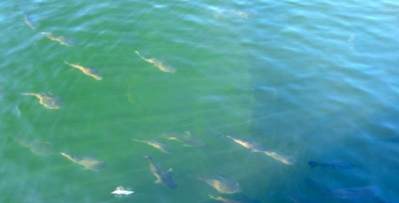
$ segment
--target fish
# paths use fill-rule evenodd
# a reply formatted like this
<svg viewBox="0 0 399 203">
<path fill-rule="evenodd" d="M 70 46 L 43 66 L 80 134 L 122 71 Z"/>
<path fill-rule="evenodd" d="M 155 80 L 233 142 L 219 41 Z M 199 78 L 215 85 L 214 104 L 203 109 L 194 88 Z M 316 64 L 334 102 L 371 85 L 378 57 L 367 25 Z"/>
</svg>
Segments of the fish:
<svg viewBox="0 0 399 203">
<path fill-rule="evenodd" d="M 182 134 L 171 134 L 167 135 L 164 138 L 170 141 L 173 141 L 181 143 L 184 147 L 199 147 L 204 146 L 204 143 L 199 140 L 194 138 L 191 133 L 190 131 L 186 131 Z"/>
<path fill-rule="evenodd" d="M 29 18 L 31 17 L 25 14 L 23 19 L 25 24 L 31 29 L 34 30 L 36 29 L 31 18 Z"/>
<path fill-rule="evenodd" d="M 51 147 L 50 143 L 37 140 L 30 141 L 23 139 L 17 138 L 15 139 L 16 143 L 32 152 L 34 154 L 38 156 L 46 156 L 51 154 Z"/>
<path fill-rule="evenodd" d="M 103 163 L 102 162 L 97 160 L 91 159 L 79 159 L 75 158 L 68 154 L 63 152 L 59 153 L 68 160 L 69 160 L 74 163 L 81 166 L 82 167 L 87 170 L 89 170 L 96 171 L 99 165 Z"/>
<path fill-rule="evenodd" d="M 156 141 L 144 140 L 132 139 L 132 141 L 133 141 L 146 144 L 164 153 L 169 153 L 162 144 Z"/>
<path fill-rule="evenodd" d="M 386 202 L 378 195 L 379 191 L 379 187 L 378 187 L 374 185 L 370 185 L 368 186 L 352 187 L 335 189 L 331 191 L 333 196 L 338 199 L 345 200 L 349 200 L 352 202 L 357 202 L 355 201 L 364 202 L 369 202 L 370 200 L 374 200 L 371 202 Z"/>
<path fill-rule="evenodd" d="M 228 138 L 232 140 L 237 144 L 253 152 L 260 153 L 265 155 L 269 157 L 286 165 L 291 165 L 294 163 L 286 157 L 276 152 L 272 151 L 265 150 L 258 145 L 254 143 L 249 142 L 244 140 L 239 139 L 229 136 L 225 136 Z"/>
<path fill-rule="evenodd" d="M 226 177 L 219 176 L 212 178 L 201 178 L 199 179 L 203 181 L 220 193 L 227 194 L 232 194 L 237 193 L 241 191 L 239 183 L 234 180 L 225 178 Z"/>
<path fill-rule="evenodd" d="M 381 194 L 380 187 L 376 185 L 371 185 L 351 187 L 339 188 L 332 189 L 324 184 L 311 178 L 306 178 L 306 182 L 311 189 L 318 192 L 324 196 L 330 198 L 328 199 L 333 199 L 341 201 L 357 203 L 373 202 L 374 203 L 388 203 L 384 199 Z"/>
<path fill-rule="evenodd" d="M 151 64 L 161 71 L 163 72 L 170 73 L 175 73 L 176 71 L 176 69 L 172 67 L 166 65 L 160 61 L 154 58 L 147 58 L 142 55 L 141 54 L 140 52 L 136 50 L 135 52 L 141 59 L 150 64 Z"/>
<path fill-rule="evenodd" d="M 158 165 L 154 163 L 153 159 L 149 156 L 145 156 L 149 163 L 149 167 L 151 172 L 155 177 L 156 178 L 155 183 L 157 184 L 161 184 L 161 183 L 169 188 L 174 189 L 178 186 L 177 185 L 173 178 L 172 173 L 172 169 L 170 169 L 166 171 L 161 170 L 161 169 Z"/>
<path fill-rule="evenodd" d="M 311 168 L 315 168 L 318 167 L 322 168 L 339 169 L 352 169 L 354 166 L 352 164 L 338 161 L 322 162 L 316 161 L 309 161 L 308 164 Z"/>
<path fill-rule="evenodd" d="M 36 98 L 41 105 L 48 109 L 52 110 L 56 110 L 60 109 L 60 105 L 58 101 L 53 97 L 47 94 L 41 93 L 33 93 L 29 92 L 27 93 L 22 93 L 22 95 L 27 96 L 32 96 Z"/>
<path fill-rule="evenodd" d="M 221 196 L 217 196 L 209 195 L 209 198 L 216 201 L 224 203 L 241 203 L 238 201 L 234 200 L 225 198 Z"/>
<path fill-rule="evenodd" d="M 127 189 L 123 188 L 125 187 L 119 186 L 115 188 L 115 190 L 110 193 L 116 196 L 126 196 L 130 195 L 134 193 L 134 191 Z"/>
<path fill-rule="evenodd" d="M 235 138 L 230 136 L 225 136 L 228 138 L 232 140 L 237 144 L 253 152 L 261 152 L 262 150 L 258 145 L 247 141 Z"/>
<path fill-rule="evenodd" d="M 85 67 L 79 64 L 76 64 L 70 63 L 66 61 L 64 61 L 65 64 L 71 66 L 73 68 L 77 69 L 83 73 L 84 74 L 90 77 L 95 79 L 96 80 L 102 80 L 102 77 L 98 74 L 97 74 L 95 70 L 91 68 Z"/>
<path fill-rule="evenodd" d="M 54 35 L 53 33 L 47 32 L 41 32 L 40 34 L 44 35 L 47 38 L 52 41 L 58 42 L 60 45 L 67 46 L 71 46 L 71 44 L 67 42 L 68 41 L 64 38 L 66 37 Z"/>
<path fill-rule="evenodd" d="M 265 155 L 270 157 L 275 160 L 280 162 L 286 165 L 293 165 L 293 162 L 288 158 L 276 152 L 272 151 L 263 151 L 261 152 L 265 154 Z"/>
</svg>

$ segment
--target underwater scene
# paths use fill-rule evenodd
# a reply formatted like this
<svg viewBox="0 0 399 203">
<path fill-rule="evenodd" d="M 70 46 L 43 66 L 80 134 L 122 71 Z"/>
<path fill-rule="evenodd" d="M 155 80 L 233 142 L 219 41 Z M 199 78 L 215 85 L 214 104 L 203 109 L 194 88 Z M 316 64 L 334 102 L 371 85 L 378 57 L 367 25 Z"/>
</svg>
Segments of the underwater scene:
<svg viewBox="0 0 399 203">
<path fill-rule="evenodd" d="M 112 1 L 68 0 L 4 0 L 0 2 L 1 47 L 0 77 L 0 203 L 219 203 L 394 203 L 399 201 L 399 0 L 352 0 L 344 1 L 322 0 L 284 0 L 280 1 L 260 0 L 126 0 Z"/>
</svg>

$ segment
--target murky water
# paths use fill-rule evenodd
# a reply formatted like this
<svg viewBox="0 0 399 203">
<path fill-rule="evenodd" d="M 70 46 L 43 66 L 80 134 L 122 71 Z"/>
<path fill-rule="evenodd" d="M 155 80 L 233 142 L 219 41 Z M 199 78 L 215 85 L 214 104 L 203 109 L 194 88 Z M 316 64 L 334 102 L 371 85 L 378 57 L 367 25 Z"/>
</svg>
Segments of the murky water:
<svg viewBox="0 0 399 203">
<path fill-rule="evenodd" d="M 245 203 L 318 202 L 398 202 L 399 132 L 399 61 L 399 3 L 393 0 L 307 1 L 206 1 L 86 1 L 6 0 L 0 2 L 0 43 L 2 60 L 0 66 L 0 202 L 56 203 L 61 202 L 97 203 L 102 202 L 241 202 Z M 110 194 L 120 185 L 118 192 L 121 196 Z"/>
</svg>

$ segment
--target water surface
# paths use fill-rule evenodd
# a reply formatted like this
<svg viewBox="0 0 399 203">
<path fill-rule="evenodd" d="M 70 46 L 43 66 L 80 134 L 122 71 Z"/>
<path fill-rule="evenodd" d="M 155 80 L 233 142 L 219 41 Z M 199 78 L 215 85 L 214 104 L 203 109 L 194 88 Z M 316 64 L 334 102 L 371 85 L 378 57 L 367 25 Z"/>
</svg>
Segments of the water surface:
<svg viewBox="0 0 399 203">
<path fill-rule="evenodd" d="M 399 89 L 398 70 L 399 3 L 393 0 L 373 1 L 348 0 L 343 2 L 328 0 L 242 1 L 198 1 L 87 1 L 5 0 L 0 3 L 1 47 L 0 76 L 0 202 L 88 202 L 213 202 L 209 195 L 245 202 L 398 202 L 399 130 Z M 163 171 L 173 167 L 173 176 L 178 188 L 173 189 L 157 184 L 144 157 L 150 155 Z M 222 176 L 240 183 L 240 192 L 223 195 L 199 179 Z M 252 152 L 236 144 L 226 136 L 251 142 L 290 159 L 293 164 L 287 165 L 261 153 Z M 23 96 L 26 92 L 47 93 L 60 101 L 58 110 L 45 109 L 35 98 Z M 83 72 L 66 65 L 64 61 L 85 66 L 100 76 L 103 80 L 95 80 Z M 146 58 L 153 58 L 172 68 L 176 72 L 164 72 L 134 52 L 138 51 Z M 327 163 L 345 163 L 353 168 L 309 167 L 308 161 Z M 111 193 L 118 185 L 136 191 L 129 197 L 114 197 Z M 163 152 L 147 144 L 131 140 L 159 141 L 168 153 Z M 82 160 L 96 160 L 99 164 L 94 170 L 85 170 Z M 180 135 L 186 142 L 197 143 L 190 146 L 181 142 L 165 139 L 171 135 Z M 60 152 L 69 154 L 76 162 L 61 156 Z M 41 32 L 53 33 L 52 40 Z M 184 135 L 188 132 L 192 135 L 188 138 Z"/>
</svg>

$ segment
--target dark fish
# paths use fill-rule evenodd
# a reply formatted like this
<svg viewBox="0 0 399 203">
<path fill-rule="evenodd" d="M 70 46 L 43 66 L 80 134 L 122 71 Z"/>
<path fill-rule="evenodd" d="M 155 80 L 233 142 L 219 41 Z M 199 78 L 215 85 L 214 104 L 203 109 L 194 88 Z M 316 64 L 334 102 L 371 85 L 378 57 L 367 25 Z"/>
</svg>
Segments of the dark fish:
<svg viewBox="0 0 399 203">
<path fill-rule="evenodd" d="M 381 196 L 381 192 L 379 187 L 375 185 L 371 185 L 358 187 L 352 187 L 344 188 L 332 189 L 318 181 L 308 178 L 306 181 L 309 187 L 313 189 L 327 198 L 331 198 L 333 199 L 342 201 L 342 200 L 351 202 L 352 203 L 370 203 L 368 202 L 377 203 L 387 203 Z"/>
<path fill-rule="evenodd" d="M 333 197 L 344 200 L 349 200 L 352 202 L 370 202 L 381 203 L 386 202 L 379 196 L 380 190 L 379 186 L 371 185 L 369 186 L 356 187 L 344 188 L 336 189 L 332 190 Z"/>
<path fill-rule="evenodd" d="M 177 187 L 177 185 L 174 180 L 172 176 L 172 169 L 170 169 L 166 171 L 161 170 L 159 166 L 155 164 L 152 158 L 153 157 L 147 156 L 144 157 L 148 160 L 151 173 L 156 177 L 155 183 L 159 184 L 160 183 L 161 183 L 168 187 L 173 189 Z"/>
<path fill-rule="evenodd" d="M 308 164 L 311 168 L 315 168 L 318 167 L 323 168 L 340 169 L 352 169 L 354 166 L 352 164 L 344 162 L 336 161 L 327 162 L 309 161 Z"/>
</svg>

